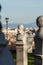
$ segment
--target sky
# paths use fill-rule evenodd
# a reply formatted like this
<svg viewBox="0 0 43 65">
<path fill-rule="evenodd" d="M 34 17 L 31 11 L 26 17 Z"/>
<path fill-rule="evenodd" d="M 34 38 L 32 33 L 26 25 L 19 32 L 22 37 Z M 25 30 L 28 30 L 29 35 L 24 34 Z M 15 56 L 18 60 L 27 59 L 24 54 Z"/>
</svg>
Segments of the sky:
<svg viewBox="0 0 43 65">
<path fill-rule="evenodd" d="M 18 23 L 22 23 L 27 24 L 35 22 L 34 23 L 36 22 L 36 18 L 41 15 L 43 15 L 43 0 L 0 0 L 0 5 L 1 3 L 2 7 L 1 13 L 2 19 L 1 19 L 3 24 L 5 24 L 5 18 L 8 17 L 9 19 L 9 24 L 15 23 L 13 24 Z"/>
</svg>

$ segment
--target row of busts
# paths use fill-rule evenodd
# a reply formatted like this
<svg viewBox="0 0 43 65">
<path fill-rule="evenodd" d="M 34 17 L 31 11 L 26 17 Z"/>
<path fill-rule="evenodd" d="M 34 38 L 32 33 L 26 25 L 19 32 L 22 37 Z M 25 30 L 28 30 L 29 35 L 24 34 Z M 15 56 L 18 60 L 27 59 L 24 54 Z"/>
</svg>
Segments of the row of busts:
<svg viewBox="0 0 43 65">
<path fill-rule="evenodd" d="M 33 36 L 32 31 L 28 30 L 30 31 L 26 32 L 25 33 L 23 24 L 20 24 L 18 27 L 18 29 L 17 40 L 23 40 L 25 37 L 27 40 L 27 42 L 31 42 L 33 40 Z M 37 16 L 36 23 L 38 27 L 37 36 L 42 39 L 43 39 L 43 16 L 39 16 L 38 18 Z"/>
</svg>

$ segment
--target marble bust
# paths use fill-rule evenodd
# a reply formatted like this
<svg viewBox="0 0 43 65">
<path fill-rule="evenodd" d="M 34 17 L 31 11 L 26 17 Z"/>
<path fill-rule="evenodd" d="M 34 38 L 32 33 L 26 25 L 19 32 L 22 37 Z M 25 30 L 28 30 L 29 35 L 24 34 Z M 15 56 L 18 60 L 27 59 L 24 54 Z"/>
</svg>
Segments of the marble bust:
<svg viewBox="0 0 43 65">
<path fill-rule="evenodd" d="M 24 33 L 24 28 L 23 24 L 19 24 L 21 25 L 18 25 L 18 29 L 17 40 L 19 40 L 23 41 L 23 37 L 25 32 Z"/>
<path fill-rule="evenodd" d="M 43 53 L 43 16 L 39 16 L 38 18 L 37 16 L 36 23 L 39 28 L 36 33 L 36 36 L 34 37 L 35 47 L 34 53 L 35 57 L 34 55 L 35 60 L 35 64 L 38 65 L 43 65 L 43 59 L 42 61 Z"/>
</svg>

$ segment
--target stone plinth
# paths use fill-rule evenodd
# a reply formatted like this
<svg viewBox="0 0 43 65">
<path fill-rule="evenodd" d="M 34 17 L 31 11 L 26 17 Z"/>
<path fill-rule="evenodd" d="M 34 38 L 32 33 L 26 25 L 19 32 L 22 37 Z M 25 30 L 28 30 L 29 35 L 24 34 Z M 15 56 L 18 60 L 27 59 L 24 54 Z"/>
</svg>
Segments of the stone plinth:
<svg viewBox="0 0 43 65">
<path fill-rule="evenodd" d="M 16 44 L 16 52 L 17 56 L 16 59 L 17 57 L 16 64 L 19 65 L 27 65 L 27 49 L 26 45 L 23 44 L 23 41 L 17 41 Z"/>
</svg>

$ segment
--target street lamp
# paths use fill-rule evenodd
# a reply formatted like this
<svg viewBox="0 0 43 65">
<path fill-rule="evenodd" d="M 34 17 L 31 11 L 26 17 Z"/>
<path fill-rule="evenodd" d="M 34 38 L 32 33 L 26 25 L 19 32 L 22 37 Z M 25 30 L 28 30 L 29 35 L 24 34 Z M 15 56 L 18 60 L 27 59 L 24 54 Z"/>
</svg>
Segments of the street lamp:
<svg viewBox="0 0 43 65">
<path fill-rule="evenodd" d="M 2 7 L 0 3 L 0 12 Z"/>
<path fill-rule="evenodd" d="M 6 17 L 5 19 L 6 21 L 6 36 L 8 40 L 8 22 L 9 18 Z"/>
<path fill-rule="evenodd" d="M 1 21 L 1 11 L 2 7 L 0 3 L 0 23 Z"/>
</svg>

